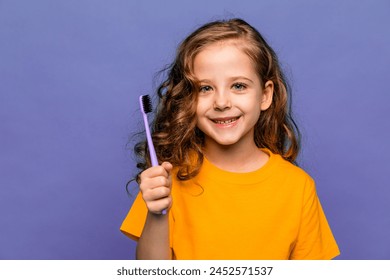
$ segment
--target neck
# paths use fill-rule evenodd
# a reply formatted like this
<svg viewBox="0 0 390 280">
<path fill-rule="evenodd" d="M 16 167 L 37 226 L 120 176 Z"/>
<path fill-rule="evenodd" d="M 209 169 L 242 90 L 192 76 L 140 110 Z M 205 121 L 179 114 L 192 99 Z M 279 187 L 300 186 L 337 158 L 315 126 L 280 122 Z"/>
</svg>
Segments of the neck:
<svg viewBox="0 0 390 280">
<path fill-rule="evenodd" d="M 247 145 L 246 147 L 234 145 L 226 146 L 222 146 L 215 143 L 208 143 L 205 146 L 203 151 L 208 160 L 213 164 L 219 168 L 227 171 L 239 173 L 249 172 L 257 170 L 263 166 L 268 160 L 268 155 L 261 151 L 253 142 L 253 145 Z"/>
</svg>

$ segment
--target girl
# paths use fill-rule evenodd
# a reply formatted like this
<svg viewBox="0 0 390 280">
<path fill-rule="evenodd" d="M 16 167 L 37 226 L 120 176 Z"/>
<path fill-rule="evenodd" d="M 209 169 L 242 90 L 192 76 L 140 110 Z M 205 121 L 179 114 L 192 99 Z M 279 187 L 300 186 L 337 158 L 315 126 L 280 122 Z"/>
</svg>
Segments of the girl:
<svg viewBox="0 0 390 280">
<path fill-rule="evenodd" d="M 140 142 L 135 148 L 144 160 L 137 165 L 142 169 L 137 178 L 141 190 L 121 227 L 122 232 L 137 241 L 136 259 L 331 259 L 338 255 L 339 251 L 317 196 L 313 180 L 304 171 L 293 164 L 298 154 L 299 146 L 299 134 L 290 113 L 287 86 L 276 55 L 257 30 L 241 19 L 232 20 L 211 22 L 199 28 L 180 44 L 175 60 L 169 69 L 168 77 L 158 89 L 159 105 L 153 128 L 153 138 L 160 166 L 151 167 L 146 144 Z"/>
</svg>

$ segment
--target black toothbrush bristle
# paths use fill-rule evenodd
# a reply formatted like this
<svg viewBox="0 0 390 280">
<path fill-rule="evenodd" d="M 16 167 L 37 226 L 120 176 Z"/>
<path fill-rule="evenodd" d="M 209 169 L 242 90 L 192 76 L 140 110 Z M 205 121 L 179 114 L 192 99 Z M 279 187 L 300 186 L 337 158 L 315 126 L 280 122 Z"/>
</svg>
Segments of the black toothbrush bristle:
<svg viewBox="0 0 390 280">
<path fill-rule="evenodd" d="M 152 112 L 152 105 L 151 100 L 149 95 L 143 95 L 142 98 L 142 102 L 144 114 L 145 112 L 146 114 Z"/>
</svg>

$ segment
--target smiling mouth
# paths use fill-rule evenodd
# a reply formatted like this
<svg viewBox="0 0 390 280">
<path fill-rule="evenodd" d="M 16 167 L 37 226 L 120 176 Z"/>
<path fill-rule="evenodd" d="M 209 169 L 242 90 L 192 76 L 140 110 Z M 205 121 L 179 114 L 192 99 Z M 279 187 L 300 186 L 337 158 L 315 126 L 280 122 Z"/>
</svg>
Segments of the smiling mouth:
<svg viewBox="0 0 390 280">
<path fill-rule="evenodd" d="M 240 118 L 238 117 L 233 117 L 235 118 L 231 118 L 217 119 L 213 119 L 212 121 L 217 124 L 221 124 L 224 125 L 229 124 L 233 122 L 234 122 Z"/>
</svg>

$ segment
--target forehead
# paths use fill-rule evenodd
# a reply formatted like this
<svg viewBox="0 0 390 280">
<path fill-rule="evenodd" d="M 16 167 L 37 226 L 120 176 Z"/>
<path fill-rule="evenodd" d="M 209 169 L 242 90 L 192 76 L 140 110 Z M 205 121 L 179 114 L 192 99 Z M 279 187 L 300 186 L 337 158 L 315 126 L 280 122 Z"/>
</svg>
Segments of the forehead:
<svg viewBox="0 0 390 280">
<path fill-rule="evenodd" d="M 243 72 L 247 74 L 254 74 L 256 68 L 254 62 L 244 50 L 242 46 L 242 40 L 231 40 L 227 41 L 214 42 L 203 47 L 196 55 L 193 62 L 193 70 L 195 75 L 202 73 L 209 73 L 215 71 L 220 71 L 226 73 L 230 73 Z"/>
</svg>

